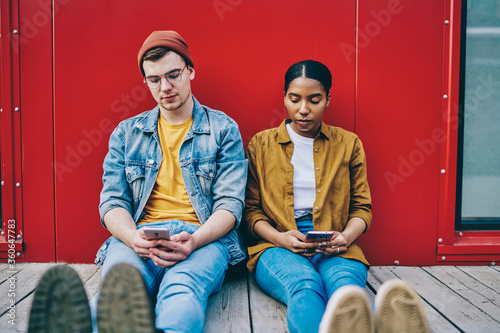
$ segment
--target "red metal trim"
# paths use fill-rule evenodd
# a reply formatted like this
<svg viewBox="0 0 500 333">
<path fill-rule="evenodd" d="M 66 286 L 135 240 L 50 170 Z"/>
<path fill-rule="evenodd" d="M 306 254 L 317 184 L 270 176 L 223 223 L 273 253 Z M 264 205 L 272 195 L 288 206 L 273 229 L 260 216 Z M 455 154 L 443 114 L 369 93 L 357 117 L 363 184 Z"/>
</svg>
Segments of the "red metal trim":
<svg viewBox="0 0 500 333">
<path fill-rule="evenodd" d="M 437 264 L 454 265 L 475 265 L 479 263 L 490 264 L 500 261 L 500 254 L 493 255 L 441 255 L 436 257 Z"/>
<path fill-rule="evenodd" d="M 2 179 L 2 236 L 0 240 L 0 258 L 7 258 L 10 242 L 15 242 L 19 244 L 23 236 L 22 191 L 23 186 L 21 168 L 22 164 L 21 139 L 19 63 L 19 46 L 18 1 L 1 1 L 1 8 L 1 62 L 0 66 L 1 72 L 1 89 L 0 93 L 1 103 L 2 132 L 1 147 Z M 16 259 L 23 257 L 22 248 L 16 245 Z"/>
</svg>

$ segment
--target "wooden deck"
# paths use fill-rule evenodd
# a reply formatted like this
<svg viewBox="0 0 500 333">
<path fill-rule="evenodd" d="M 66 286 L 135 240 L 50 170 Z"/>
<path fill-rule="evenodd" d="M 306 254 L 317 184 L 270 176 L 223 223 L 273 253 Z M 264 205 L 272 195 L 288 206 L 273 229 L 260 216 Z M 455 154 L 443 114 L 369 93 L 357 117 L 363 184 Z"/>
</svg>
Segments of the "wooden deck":
<svg viewBox="0 0 500 333">
<path fill-rule="evenodd" d="M 385 280 L 396 278 L 403 279 L 412 285 L 422 298 L 427 312 L 432 332 L 500 332 L 500 269 L 493 266 L 479 266 L 397 267 L 378 266 L 370 268 L 366 290 L 373 302 L 376 291 Z M 249 275 L 243 267 L 239 266 L 229 272 L 222 290 L 209 300 L 205 332 L 257 332 L 288 332 L 286 328 L 286 307 L 272 299 L 261 291 L 253 277 Z M 0 264 L 0 332 L 26 332 L 29 310 L 37 283 L 44 272 L 53 264 L 41 263 L 17 264 L 12 271 L 7 264 Z M 100 286 L 100 272 L 96 265 L 69 265 L 77 271 L 83 282 L 89 298 L 93 296 Z M 9 324 L 9 303 L 15 301 L 15 325 Z M 12 286 L 10 277 L 14 274 L 16 280 Z"/>
</svg>

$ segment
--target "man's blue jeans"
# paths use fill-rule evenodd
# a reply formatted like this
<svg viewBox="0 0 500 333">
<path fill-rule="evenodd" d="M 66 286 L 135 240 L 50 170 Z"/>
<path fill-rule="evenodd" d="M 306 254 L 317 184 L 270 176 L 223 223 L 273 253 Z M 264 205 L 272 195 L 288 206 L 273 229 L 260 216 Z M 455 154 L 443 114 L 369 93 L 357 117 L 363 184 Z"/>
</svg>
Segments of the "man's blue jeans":
<svg viewBox="0 0 500 333">
<path fill-rule="evenodd" d="M 228 267 L 229 255 L 227 248 L 217 241 L 209 244 L 195 251 L 185 260 L 167 269 L 158 268 L 151 260 L 145 260 L 140 257 L 130 248 L 115 237 L 111 237 L 108 246 L 103 245 L 106 251 L 104 263 L 102 269 L 102 277 L 103 281 L 112 266 L 119 263 L 127 263 L 133 265 L 142 273 L 155 308 L 157 329 L 170 332 L 202 332 L 204 327 L 206 306 L 209 297 L 219 291 Z M 177 220 L 156 223 L 148 223 L 147 226 L 165 227 L 169 228 L 172 235 L 185 231 L 193 233 L 200 227 Z M 95 325 L 96 311 L 96 305 L 98 296 L 97 294 L 91 302 L 92 317 Z M 102 260 L 102 250 L 97 258 Z"/>
<path fill-rule="evenodd" d="M 283 248 L 270 248 L 263 253 L 258 261 L 255 274 L 257 282 L 262 289 L 271 296 L 287 305 L 287 319 L 289 332 L 312 332 L 317 333 L 328 300 L 337 289 L 345 285 L 357 285 L 364 288 L 367 280 L 367 268 L 361 262 L 340 257 L 319 258 L 316 255 L 314 261 Z"/>
</svg>

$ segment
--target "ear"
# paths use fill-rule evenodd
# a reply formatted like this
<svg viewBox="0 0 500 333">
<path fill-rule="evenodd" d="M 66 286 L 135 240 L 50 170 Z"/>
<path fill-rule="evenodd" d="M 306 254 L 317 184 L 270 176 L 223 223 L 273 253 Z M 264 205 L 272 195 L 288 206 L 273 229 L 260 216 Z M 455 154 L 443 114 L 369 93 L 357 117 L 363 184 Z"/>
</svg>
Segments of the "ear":
<svg viewBox="0 0 500 333">
<path fill-rule="evenodd" d="M 327 98 L 327 102 L 325 106 L 325 108 L 326 110 L 329 106 L 331 99 L 331 94 L 328 94 Z"/>
<path fill-rule="evenodd" d="M 189 76 L 190 80 L 193 80 L 195 77 L 195 71 L 193 67 L 189 66 L 187 69 L 189 72 Z"/>
</svg>

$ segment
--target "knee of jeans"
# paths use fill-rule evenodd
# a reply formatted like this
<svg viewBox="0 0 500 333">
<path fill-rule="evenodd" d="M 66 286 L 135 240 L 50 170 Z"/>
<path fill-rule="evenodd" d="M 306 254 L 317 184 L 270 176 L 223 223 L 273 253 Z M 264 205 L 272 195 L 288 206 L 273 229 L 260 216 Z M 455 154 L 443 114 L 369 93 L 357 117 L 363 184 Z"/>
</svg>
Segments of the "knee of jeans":
<svg viewBox="0 0 500 333">
<path fill-rule="evenodd" d="M 294 281 L 290 285 L 289 289 L 290 297 L 297 293 L 307 291 L 312 291 L 317 293 L 321 295 L 323 294 L 323 283 L 319 275 L 317 276 L 309 274 L 304 275 L 302 274 L 291 280 Z"/>
</svg>

